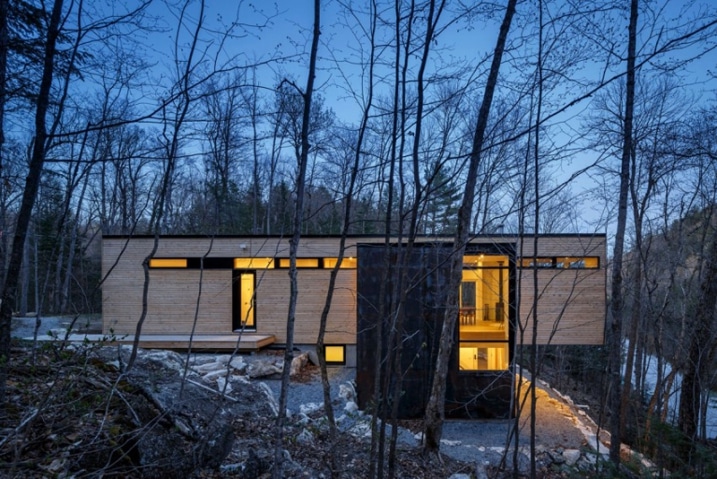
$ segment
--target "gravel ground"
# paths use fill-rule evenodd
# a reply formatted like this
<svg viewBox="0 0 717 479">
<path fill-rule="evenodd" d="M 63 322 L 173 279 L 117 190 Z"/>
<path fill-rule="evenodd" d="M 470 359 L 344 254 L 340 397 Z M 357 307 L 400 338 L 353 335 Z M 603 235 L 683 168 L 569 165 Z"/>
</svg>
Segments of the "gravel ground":
<svg viewBox="0 0 717 479">
<path fill-rule="evenodd" d="M 510 420 L 447 420 L 444 425 L 441 452 L 458 460 L 486 465 L 495 465 L 499 463 L 506 448 L 514 421 Z M 589 420 L 564 399 L 545 385 L 537 389 L 536 424 L 536 443 L 538 451 L 547 450 L 579 449 L 587 443 L 591 430 Z M 311 410 L 324 402 L 320 379 L 317 374 L 312 380 L 303 383 L 293 382 L 287 399 L 287 407 L 291 413 Z M 330 368 L 329 373 L 332 395 L 335 406 L 335 413 L 338 418 L 344 413 L 339 409 L 346 403 L 339 395 L 340 386 L 354 380 L 356 371 L 352 368 Z M 520 420 L 519 460 L 524 464 L 528 462 L 530 425 L 527 418 Z M 399 441 L 407 445 L 419 446 L 420 436 L 402 427 L 399 433 Z M 342 430 L 356 427 L 358 420 L 349 416 L 340 419 L 340 425 Z M 278 400 L 280 384 L 278 379 L 263 379 Z M 516 443 L 511 438 L 509 446 L 513 447 Z"/>
</svg>

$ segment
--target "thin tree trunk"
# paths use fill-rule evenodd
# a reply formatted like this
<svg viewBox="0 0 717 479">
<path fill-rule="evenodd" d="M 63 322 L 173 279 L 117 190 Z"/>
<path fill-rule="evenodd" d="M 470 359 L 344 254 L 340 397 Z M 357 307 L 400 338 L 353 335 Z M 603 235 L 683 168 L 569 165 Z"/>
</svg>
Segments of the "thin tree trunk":
<svg viewBox="0 0 717 479">
<path fill-rule="evenodd" d="M 310 144 L 309 137 L 312 99 L 313 95 L 320 31 L 320 0 L 314 0 L 313 31 L 308 74 L 306 89 L 302 94 L 304 107 L 302 116 L 301 137 L 301 148 L 299 158 L 296 192 L 296 203 L 294 213 L 293 235 L 290 241 L 290 266 L 289 270 L 290 284 L 290 293 L 288 309 L 286 343 L 279 401 L 279 410 L 277 418 L 275 434 L 274 467 L 272 475 L 274 479 L 281 479 L 283 475 L 283 429 L 286 416 L 286 408 L 289 386 L 291 363 L 293 359 L 295 312 L 298 295 L 298 286 L 296 261 L 301 237 L 306 174 Z"/>
<path fill-rule="evenodd" d="M 638 10 L 638 0 L 631 0 L 631 10 L 629 24 L 628 54 L 627 62 L 625 111 L 624 118 L 618 213 L 612 269 L 612 296 L 610 304 L 611 319 L 610 324 L 610 359 L 609 363 L 610 391 L 609 401 L 611 414 L 610 419 L 610 431 L 611 435 L 610 456 L 611 461 L 616 464 L 620 464 L 620 448 L 622 432 L 621 427 L 621 403 L 622 399 L 621 364 L 623 309 L 624 301 L 622 268 L 627 214 L 630 173 L 630 166 L 633 138 L 633 123 L 635 88 L 635 71 L 636 41 Z"/>
<path fill-rule="evenodd" d="M 7 235 L 3 233 L 6 231 L 7 193 L 4 179 L 5 175 L 4 169 L 5 159 L 3 154 L 5 140 L 4 127 L 5 107 L 7 99 L 7 60 L 9 49 L 8 14 L 9 0 L 0 0 L 0 233 L 0 274 L 0 284 L 4 284 L 5 279 L 7 244 Z"/>
<path fill-rule="evenodd" d="M 538 0 L 539 32 L 537 66 L 537 84 L 538 96 L 536 104 L 534 154 L 534 190 L 535 200 L 533 234 L 533 253 L 536 260 L 533 264 L 537 264 L 538 241 L 540 228 L 540 147 L 541 122 L 543 99 L 543 36 L 544 32 L 543 15 L 543 0 Z M 539 299 L 539 272 L 537 266 L 532 270 L 533 282 L 533 291 L 531 345 L 531 361 L 532 374 L 530 386 L 530 396 L 531 400 L 530 411 L 530 479 L 535 479 L 537 474 L 536 463 L 536 446 L 537 384 L 539 373 L 538 335 L 539 317 L 538 313 Z"/>
<path fill-rule="evenodd" d="M 184 62 L 184 69 L 178 83 L 181 89 L 181 104 L 173 120 L 171 131 L 166 145 L 167 163 L 160 188 L 157 204 L 150 219 L 150 229 L 154 231 L 154 240 L 152 249 L 142 263 L 144 276 L 142 298 L 142 310 L 136 326 L 132 348 L 126 367 L 125 372 L 131 371 L 136 359 L 143 326 L 146 319 L 149 307 L 148 301 L 150 280 L 149 269 L 149 263 L 156 253 L 159 246 L 159 237 L 163 224 L 166 224 L 165 215 L 165 209 L 169 201 L 172 182 L 180 146 L 180 133 L 187 116 L 192 99 L 190 95 L 190 84 L 191 74 L 194 67 L 194 57 L 199 39 L 199 34 L 203 26 L 205 2 L 201 0 L 198 5 L 200 9 L 196 26 L 187 58 Z M 165 111 L 164 125 L 165 131 L 168 125 Z M 185 10 L 181 13 L 184 17 Z M 182 21 L 180 18 L 180 29 Z"/>
<path fill-rule="evenodd" d="M 331 450 L 332 477 L 341 477 L 337 446 L 338 436 L 333 409 L 331 402 L 330 386 L 324 351 L 325 334 L 337 276 L 340 270 L 344 255 L 345 243 L 351 227 L 351 220 L 353 200 L 357 178 L 359 172 L 363 146 L 373 101 L 373 75 L 375 56 L 375 35 L 377 24 L 377 18 L 375 1 L 371 1 L 371 8 L 372 12 L 370 33 L 371 44 L 368 68 L 368 86 L 367 99 L 363 111 L 352 166 L 350 172 L 349 184 L 345 196 L 344 214 L 337 262 L 331 272 L 325 305 L 321 315 L 316 348 L 319 359 L 325 410 L 329 426 L 329 440 L 334 446 Z"/>
<path fill-rule="evenodd" d="M 442 327 L 436 364 L 431 387 L 431 391 L 424 418 L 424 452 L 436 455 L 439 451 L 445 412 L 446 379 L 449 361 L 453 348 L 457 317 L 458 293 L 462 275 L 462 263 L 466 244 L 469 238 L 477 175 L 482 156 L 486 128 L 508 34 L 516 7 L 517 0 L 508 0 L 504 17 L 501 25 L 487 82 L 477 121 L 470 158 L 465 189 L 459 215 L 454 244 L 455 252 L 451 260 L 451 274 L 448 287 L 446 311 Z"/>
</svg>

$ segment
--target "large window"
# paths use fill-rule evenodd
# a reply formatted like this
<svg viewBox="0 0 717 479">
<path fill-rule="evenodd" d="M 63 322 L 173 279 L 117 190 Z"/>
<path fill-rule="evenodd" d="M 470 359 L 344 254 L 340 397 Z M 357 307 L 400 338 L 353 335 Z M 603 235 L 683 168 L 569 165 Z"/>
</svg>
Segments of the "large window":
<svg viewBox="0 0 717 479">
<path fill-rule="evenodd" d="M 509 326 L 508 306 L 509 302 L 509 261 L 506 255 L 468 255 L 464 257 L 463 275 L 460 289 L 459 310 L 459 366 L 462 371 L 487 371 L 504 370 L 508 368 L 509 358 L 508 352 Z"/>
</svg>

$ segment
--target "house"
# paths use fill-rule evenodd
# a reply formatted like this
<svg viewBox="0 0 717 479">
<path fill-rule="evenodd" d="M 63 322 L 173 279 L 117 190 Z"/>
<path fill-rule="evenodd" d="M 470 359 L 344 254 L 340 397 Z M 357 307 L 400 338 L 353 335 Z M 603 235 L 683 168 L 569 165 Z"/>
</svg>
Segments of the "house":
<svg viewBox="0 0 717 479">
<path fill-rule="evenodd" d="M 506 235 L 474 237 L 466 247 L 459 297 L 456 345 L 447 379 L 446 413 L 450 417 L 490 417 L 510 415 L 510 393 L 514 379 L 510 367 L 515 344 L 530 343 L 534 315 L 537 319 L 537 344 L 603 345 L 606 308 L 606 236 L 601 234 L 575 235 L 539 235 L 535 252 L 533 237 L 522 239 Z M 147 259 L 146 315 L 140 332 L 142 346 L 205 349 L 252 349 L 286 344 L 286 322 L 289 298 L 289 238 L 278 236 L 161 236 L 157 241 L 151 236 L 104 236 L 103 241 L 103 333 L 132 339 L 142 313 Z M 419 237 L 412 246 L 394 241 L 387 245 L 380 236 L 354 236 L 347 239 L 340 269 L 337 273 L 324 342 L 326 363 L 355 367 L 360 406 L 369 405 L 375 388 L 377 368 L 388 349 L 387 342 L 395 319 L 401 317 L 401 387 L 412 393 L 402 395 L 400 410 L 403 417 L 420 416 L 426 401 L 446 303 L 446 290 L 452 246 L 450 237 Z M 331 273 L 339 256 L 339 237 L 303 236 L 300 241 L 297 263 L 299 292 L 293 344 L 302 349 L 315 346 Z M 400 315 L 390 314 L 401 303 Z"/>
</svg>

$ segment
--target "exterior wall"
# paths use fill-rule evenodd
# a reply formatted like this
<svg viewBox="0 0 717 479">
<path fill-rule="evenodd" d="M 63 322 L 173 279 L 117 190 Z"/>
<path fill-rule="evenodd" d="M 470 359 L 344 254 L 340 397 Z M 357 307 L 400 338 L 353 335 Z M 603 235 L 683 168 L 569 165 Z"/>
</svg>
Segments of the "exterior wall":
<svg viewBox="0 0 717 479">
<path fill-rule="evenodd" d="M 592 236 L 546 236 L 538 238 L 538 257 L 557 257 L 572 256 L 576 257 L 595 256 L 599 257 L 599 269 L 573 269 L 569 268 L 537 269 L 538 301 L 538 345 L 600 345 L 604 343 L 604 333 L 606 313 L 606 239 L 604 235 Z M 527 333 L 531 335 L 533 326 L 534 270 L 527 268 L 517 268 L 517 281 L 519 285 L 519 317 Z M 531 258 L 534 250 L 532 240 L 526 240 L 522 250 L 522 258 Z M 529 336 L 524 342 L 529 342 Z"/>
<path fill-rule="evenodd" d="M 110 237 L 103 240 L 102 273 L 106 278 L 103 284 L 103 332 L 108 335 L 111 331 L 118 335 L 135 333 L 137 323 L 141 315 L 144 274 L 142 263 L 152 250 L 154 238 L 146 237 Z M 191 334 L 200 289 L 200 269 L 149 269 L 148 312 L 142 331 L 148 334 Z M 159 247 L 154 257 L 201 257 L 209 251 L 208 257 L 219 258 L 248 257 L 288 257 L 288 240 L 277 238 L 251 238 L 231 237 L 210 239 L 199 237 L 164 237 L 159 239 Z M 289 289 L 288 268 L 256 271 L 256 333 L 275 335 L 278 343 L 286 343 L 286 324 Z M 202 276 L 201 291 L 195 334 L 232 334 L 232 269 L 205 269 Z M 298 273 L 299 294 L 296 312 L 295 343 L 315 344 L 329 281 L 330 269 L 300 269 Z M 347 269 L 339 271 L 325 338 L 325 344 L 355 344 L 356 329 L 355 270 Z M 337 256 L 337 239 L 308 239 L 302 239 L 299 255 L 305 257 Z M 348 249 L 346 255 L 352 254 Z"/>
<path fill-rule="evenodd" d="M 538 269 L 538 340 L 540 344 L 603 344 L 606 307 L 606 236 L 544 235 L 539 238 L 538 256 L 599 256 L 600 269 Z M 103 309 L 104 333 L 133 334 L 141 314 L 144 277 L 142 263 L 151 251 L 154 239 L 150 237 L 113 237 L 103 238 Z M 192 329 L 199 290 L 200 271 L 195 269 L 151 269 L 147 316 L 143 328 L 146 334 L 189 334 Z M 288 238 L 272 237 L 170 237 L 161 237 L 155 257 L 201 257 L 209 251 L 208 257 L 226 258 L 241 257 L 289 257 Z M 275 335 L 279 344 L 286 342 L 286 321 L 289 292 L 288 269 L 257 270 L 256 307 L 256 333 Z M 232 269 L 208 269 L 203 272 L 201 293 L 196 328 L 196 334 L 230 334 L 232 330 Z M 299 269 L 299 288 L 294 341 L 298 344 L 315 344 L 329 280 L 330 269 Z M 356 345 L 357 270 L 346 269 L 339 272 L 325 339 L 326 344 Z M 519 312 L 522 324 L 532 331 L 533 269 L 516 268 Z M 302 237 L 298 257 L 325 257 L 338 255 L 338 237 Z M 382 243 L 383 237 L 351 237 L 344 256 L 356 256 L 356 243 Z M 475 237 L 472 244 L 518 243 L 516 237 Z M 525 258 L 532 256 L 533 240 L 527 240 L 515 253 Z M 422 243 L 447 243 L 451 238 L 421 238 Z"/>
</svg>

